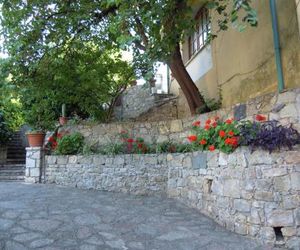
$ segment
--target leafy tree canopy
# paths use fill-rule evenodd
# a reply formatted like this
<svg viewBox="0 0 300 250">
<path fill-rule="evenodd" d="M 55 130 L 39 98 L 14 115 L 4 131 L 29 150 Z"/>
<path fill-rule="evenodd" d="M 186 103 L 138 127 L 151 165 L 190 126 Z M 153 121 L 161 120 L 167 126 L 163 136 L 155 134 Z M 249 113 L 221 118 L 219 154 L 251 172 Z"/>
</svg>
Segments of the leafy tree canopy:
<svg viewBox="0 0 300 250">
<path fill-rule="evenodd" d="M 3 120 L 7 125 L 10 130 L 16 130 L 24 123 L 24 118 L 22 110 L 22 106 L 19 100 L 17 88 L 10 80 L 11 77 L 9 73 L 10 72 L 9 67 L 9 61 L 6 59 L 0 59 L 0 113 Z"/>
<path fill-rule="evenodd" d="M 101 51 L 118 47 L 122 49 L 131 49 L 134 54 L 134 68 L 137 75 L 152 78 L 153 63 L 157 61 L 167 62 L 188 100 L 192 113 L 200 106 L 204 104 L 204 100 L 183 66 L 182 59 L 179 52 L 179 45 L 183 38 L 195 30 L 196 24 L 193 15 L 192 6 L 199 1 L 187 0 L 155 0 L 151 1 L 145 0 L 80 0 L 75 1 L 43 0 L 19 1 L 1 0 L 2 6 L 2 23 L 6 49 L 12 57 L 14 62 L 15 76 L 20 75 L 22 80 L 29 75 L 33 75 L 41 66 L 45 57 L 61 55 L 66 48 L 73 48 L 81 50 L 82 44 L 90 43 L 97 45 L 97 49 Z M 256 13 L 250 6 L 250 0 L 209 0 L 202 3 L 208 3 L 208 7 L 218 14 L 219 29 L 212 34 L 212 39 L 219 30 L 226 30 L 231 23 L 236 25 L 240 20 L 243 25 L 247 23 L 253 26 L 257 25 Z"/>
</svg>

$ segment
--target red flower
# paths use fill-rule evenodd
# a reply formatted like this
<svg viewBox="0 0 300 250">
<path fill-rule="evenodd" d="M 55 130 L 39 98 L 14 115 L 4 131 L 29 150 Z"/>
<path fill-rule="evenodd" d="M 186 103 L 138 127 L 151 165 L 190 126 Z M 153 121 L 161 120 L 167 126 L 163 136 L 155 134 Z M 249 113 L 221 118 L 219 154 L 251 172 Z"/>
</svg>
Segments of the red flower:
<svg viewBox="0 0 300 250">
<path fill-rule="evenodd" d="M 257 116 L 256 114 L 256 120 L 259 121 L 266 121 L 266 117 L 262 115 L 258 114 Z"/>
<path fill-rule="evenodd" d="M 51 144 L 51 148 L 54 150 L 57 146 L 57 142 L 55 141 Z"/>
<path fill-rule="evenodd" d="M 214 151 L 215 150 L 215 146 L 213 145 L 211 145 L 208 147 L 209 151 Z"/>
<path fill-rule="evenodd" d="M 232 123 L 232 120 L 231 119 L 227 119 L 225 122 L 225 123 L 230 124 Z"/>
<path fill-rule="evenodd" d="M 208 144 L 206 143 L 208 142 L 204 139 L 203 139 L 198 143 L 202 145 Z"/>
<path fill-rule="evenodd" d="M 226 136 L 226 132 L 224 130 L 220 130 L 219 132 L 219 136 L 222 138 Z"/>
<path fill-rule="evenodd" d="M 191 135 L 187 137 L 190 142 L 193 142 L 197 140 L 197 136 L 195 135 Z"/>
<path fill-rule="evenodd" d="M 230 136 L 234 136 L 234 132 L 233 131 L 229 131 L 228 134 Z"/>
<path fill-rule="evenodd" d="M 214 127 L 214 129 L 217 125 L 217 123 L 215 121 L 213 124 L 212 122 L 212 127 Z"/>
<path fill-rule="evenodd" d="M 63 136 L 63 134 L 59 133 L 57 134 L 57 138 L 61 139 Z"/>
<path fill-rule="evenodd" d="M 206 124 L 204 128 L 206 129 L 204 130 L 209 130 L 210 129 L 210 125 L 208 124 Z"/>
<path fill-rule="evenodd" d="M 209 120 L 208 118 L 206 121 L 206 124 L 210 124 L 211 122 L 210 118 Z"/>
<path fill-rule="evenodd" d="M 133 143 L 135 141 L 131 138 L 128 138 L 127 141 L 129 143 Z"/>
<path fill-rule="evenodd" d="M 226 138 L 225 140 L 225 144 L 230 145 L 232 144 L 232 138 Z"/>
<path fill-rule="evenodd" d="M 192 126 L 199 127 L 200 127 L 201 122 L 199 121 L 195 121 L 192 125 Z"/>
<path fill-rule="evenodd" d="M 137 145 L 139 149 L 142 149 L 143 148 L 143 144 L 142 143 L 138 143 L 138 145 Z"/>
<path fill-rule="evenodd" d="M 233 138 L 229 138 L 225 139 L 225 144 L 230 145 L 234 146 L 232 147 L 237 147 L 238 143 L 238 138 L 236 137 L 231 137 Z"/>
<path fill-rule="evenodd" d="M 238 145 L 238 137 L 232 137 L 232 145 L 235 147 L 239 146 Z"/>
<path fill-rule="evenodd" d="M 48 139 L 48 141 L 52 143 L 56 141 L 55 140 L 51 135 Z"/>
</svg>

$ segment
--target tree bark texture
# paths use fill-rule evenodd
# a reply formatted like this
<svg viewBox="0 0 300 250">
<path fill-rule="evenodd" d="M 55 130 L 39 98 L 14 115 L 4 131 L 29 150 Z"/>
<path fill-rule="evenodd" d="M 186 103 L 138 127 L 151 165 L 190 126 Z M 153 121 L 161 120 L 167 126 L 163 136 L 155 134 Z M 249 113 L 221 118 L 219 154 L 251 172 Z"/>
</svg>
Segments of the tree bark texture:
<svg viewBox="0 0 300 250">
<path fill-rule="evenodd" d="M 196 114 L 199 107 L 206 107 L 205 101 L 203 97 L 187 71 L 183 62 L 179 44 L 177 44 L 175 49 L 168 64 L 171 70 L 173 75 L 177 81 L 182 90 L 185 97 L 187 101 L 192 115 Z"/>
</svg>

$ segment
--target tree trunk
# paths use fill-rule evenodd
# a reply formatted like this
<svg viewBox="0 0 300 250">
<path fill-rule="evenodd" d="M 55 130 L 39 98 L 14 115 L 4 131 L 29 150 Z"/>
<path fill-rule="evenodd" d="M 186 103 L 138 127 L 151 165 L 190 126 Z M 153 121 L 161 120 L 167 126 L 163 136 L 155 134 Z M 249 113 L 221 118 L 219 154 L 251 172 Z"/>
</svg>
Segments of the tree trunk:
<svg viewBox="0 0 300 250">
<path fill-rule="evenodd" d="M 192 115 L 196 114 L 199 107 L 203 107 L 205 111 L 207 108 L 205 101 L 203 97 L 200 93 L 197 87 L 191 78 L 185 67 L 183 62 L 179 44 L 177 44 L 175 49 L 172 55 L 171 54 L 171 59 L 168 63 L 173 75 L 177 81 L 183 92 L 187 101 Z"/>
</svg>

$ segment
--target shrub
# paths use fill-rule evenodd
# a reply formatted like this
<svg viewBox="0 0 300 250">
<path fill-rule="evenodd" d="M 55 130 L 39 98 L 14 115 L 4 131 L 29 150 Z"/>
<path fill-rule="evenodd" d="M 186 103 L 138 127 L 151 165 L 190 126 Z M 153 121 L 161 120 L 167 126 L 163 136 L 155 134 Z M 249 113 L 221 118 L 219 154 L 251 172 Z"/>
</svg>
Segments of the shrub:
<svg viewBox="0 0 300 250">
<path fill-rule="evenodd" d="M 191 152 L 192 150 L 192 146 L 191 144 L 175 143 L 168 141 L 160 143 L 159 143 L 155 145 L 155 153 L 182 153 Z"/>
<path fill-rule="evenodd" d="M 65 135 L 60 138 L 57 138 L 57 145 L 55 149 L 55 153 L 60 155 L 64 155 L 77 154 L 81 152 L 84 144 L 84 139 L 83 135 L 77 132 L 76 133 L 68 134 Z"/>
<path fill-rule="evenodd" d="M 300 143 L 300 135 L 296 129 L 292 128 L 292 125 L 288 126 L 284 126 L 280 125 L 278 121 L 274 120 L 264 122 L 264 119 L 256 119 L 263 121 L 262 123 L 254 122 L 246 122 L 242 123 L 239 127 L 241 135 L 241 145 L 250 146 L 251 150 L 259 148 L 269 151 L 269 153 L 273 152 L 274 150 L 278 150 L 284 148 L 292 149 L 292 146 Z"/>
<path fill-rule="evenodd" d="M 12 134 L 11 130 L 8 127 L 7 123 L 5 122 L 3 114 L 0 111 L 0 145 L 4 145 L 7 144 Z"/>
<path fill-rule="evenodd" d="M 107 155 L 113 155 L 122 154 L 126 153 L 124 151 L 124 144 L 122 143 L 110 143 L 106 145 L 101 147 L 99 151 L 100 154 Z"/>
</svg>

